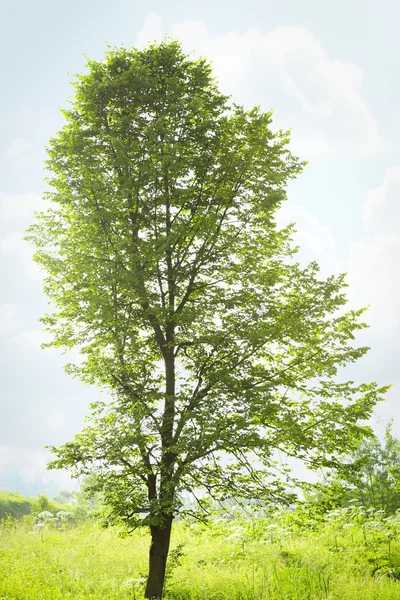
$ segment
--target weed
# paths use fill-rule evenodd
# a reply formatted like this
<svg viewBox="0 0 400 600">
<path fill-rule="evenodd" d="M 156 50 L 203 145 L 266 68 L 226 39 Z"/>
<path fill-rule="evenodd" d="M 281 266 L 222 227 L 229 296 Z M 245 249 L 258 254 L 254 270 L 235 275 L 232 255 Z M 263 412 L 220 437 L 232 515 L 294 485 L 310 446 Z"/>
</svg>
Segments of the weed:
<svg viewBox="0 0 400 600">
<path fill-rule="evenodd" d="M 400 515 L 389 518 L 354 507 L 333 513 L 323 522 L 310 528 L 301 523 L 299 515 L 277 514 L 272 518 L 247 519 L 239 516 L 232 520 L 217 519 L 207 527 L 193 527 L 187 523 L 175 523 L 167 573 L 165 600 L 349 600 L 400 600 Z M 35 518 L 29 516 L 19 521 L 9 518 L 0 522 L 0 600 L 104 600 L 142 600 L 147 564 L 149 538 L 140 531 L 125 539 L 115 528 L 102 529 L 94 521 L 63 527 L 55 526 L 51 519 L 38 528 Z"/>
</svg>

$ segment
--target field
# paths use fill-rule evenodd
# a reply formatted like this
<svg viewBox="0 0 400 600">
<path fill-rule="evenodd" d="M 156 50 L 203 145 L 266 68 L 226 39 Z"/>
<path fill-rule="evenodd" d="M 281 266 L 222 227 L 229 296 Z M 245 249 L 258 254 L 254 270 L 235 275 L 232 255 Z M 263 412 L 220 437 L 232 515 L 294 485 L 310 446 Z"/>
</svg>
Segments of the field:
<svg viewBox="0 0 400 600">
<path fill-rule="evenodd" d="M 176 522 L 173 536 L 165 598 L 171 600 L 395 600 L 400 599 L 400 542 L 396 541 L 399 536 L 399 517 L 385 519 L 379 513 L 367 514 L 360 509 L 339 511 L 322 524 L 306 523 L 296 515 L 282 515 L 272 519 L 216 519 L 207 527 L 197 523 Z M 32 517 L 28 516 L 19 521 L 5 520 L 0 524 L 0 600 L 56 600 L 69 598 L 77 600 L 141 600 L 147 563 L 148 537 L 141 531 L 123 539 L 116 528 L 103 529 L 94 521 L 71 525 L 37 527 Z"/>
</svg>

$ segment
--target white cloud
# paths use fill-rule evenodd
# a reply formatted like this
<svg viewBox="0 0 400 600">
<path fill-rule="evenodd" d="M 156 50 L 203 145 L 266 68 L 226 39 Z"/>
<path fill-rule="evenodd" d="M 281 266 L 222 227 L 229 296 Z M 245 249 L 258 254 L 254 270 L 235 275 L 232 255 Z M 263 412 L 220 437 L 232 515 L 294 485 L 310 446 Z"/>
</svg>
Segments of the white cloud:
<svg viewBox="0 0 400 600">
<path fill-rule="evenodd" d="M 12 224 L 18 222 L 30 223 L 33 219 L 34 215 L 34 211 L 44 208 L 44 202 L 42 201 L 40 196 L 33 194 L 19 194 L 11 195 L 0 192 L 0 222 L 3 226 Z"/>
<path fill-rule="evenodd" d="M 6 153 L 8 160 L 10 165 L 13 169 L 18 170 L 25 166 L 29 154 L 29 150 L 33 147 L 32 146 L 31 142 L 21 137 L 16 137 L 10 146 Z"/>
<path fill-rule="evenodd" d="M 10 471 L 18 469 L 25 478 L 29 481 L 33 481 L 36 477 L 40 477 L 44 483 L 54 482 L 62 488 L 77 489 L 77 483 L 72 480 L 69 474 L 65 471 L 47 471 L 47 465 L 52 457 L 48 450 L 35 450 L 18 447 L 14 447 L 3 445 L 0 448 L 0 473 L 4 473 Z M 23 464 L 23 469 L 19 467 Z"/>
<path fill-rule="evenodd" d="M 34 250 L 31 244 L 30 244 L 23 239 L 23 232 L 12 232 L 0 238 L 0 260 L 2 257 L 8 260 L 15 259 L 20 267 L 15 272 L 15 276 L 20 277 L 27 276 L 38 281 L 42 281 L 42 274 L 38 265 L 33 260 L 33 256 Z M 2 260 L 2 264 L 6 265 L 6 261 Z"/>
<path fill-rule="evenodd" d="M 0 472 L 18 468 L 20 464 L 24 464 L 24 474 L 27 478 L 32 479 L 39 473 L 43 472 L 46 468 L 48 452 L 43 451 L 27 450 L 23 448 L 16 448 L 8 446 L 0 446 Z"/>
<path fill-rule="evenodd" d="M 316 258 L 334 252 L 336 244 L 333 236 L 328 226 L 321 224 L 314 215 L 313 215 L 302 205 L 296 205 L 284 203 L 277 214 L 277 222 L 279 226 L 295 223 L 297 234 L 297 242 L 302 248 L 306 248 L 313 252 Z"/>
<path fill-rule="evenodd" d="M 39 195 L 31 194 L 21 194 L 11 195 L 0 192 L 0 259 L 2 259 L 2 266 L 7 266 L 10 260 L 17 261 L 22 269 L 15 272 L 15 275 L 28 276 L 40 280 L 42 279 L 41 273 L 37 264 L 33 262 L 32 258 L 34 250 L 32 245 L 24 240 L 24 231 L 30 224 L 34 222 L 34 212 L 45 210 L 49 207 L 49 201 L 42 199 Z"/>
<path fill-rule="evenodd" d="M 150 13 L 146 18 L 143 25 L 142 30 L 138 34 L 136 40 L 136 46 L 141 47 L 147 44 L 147 43 L 163 37 L 162 24 L 163 20 L 162 16 L 156 13 Z"/>
<path fill-rule="evenodd" d="M 321 268 L 321 275 L 325 276 L 343 271 L 336 257 L 336 243 L 333 235 L 328 226 L 319 222 L 317 218 L 302 205 L 298 205 L 290 203 L 284 203 L 276 216 L 278 226 L 283 227 L 291 223 L 295 223 L 295 228 L 294 243 L 300 247 L 298 258 L 306 262 L 313 260 L 317 261 Z"/>
<path fill-rule="evenodd" d="M 17 137 L 12 143 L 10 147 L 7 152 L 7 157 L 13 160 L 20 157 L 26 153 L 26 151 L 32 147 L 32 144 L 28 141 L 21 137 Z"/>
<path fill-rule="evenodd" d="M 26 350 L 41 350 L 41 344 L 49 341 L 50 337 L 46 332 L 38 329 L 33 329 L 31 330 L 25 330 L 18 333 L 12 337 L 12 341 L 20 346 Z"/>
<path fill-rule="evenodd" d="M 383 144 L 377 123 L 361 95 L 363 74 L 360 68 L 353 63 L 340 61 L 330 57 L 312 32 L 302 27 L 280 26 L 273 30 L 265 32 L 255 26 L 242 33 L 235 31 L 212 37 L 202 21 L 186 21 L 172 25 L 170 31 L 171 35 L 184 41 L 185 50 L 195 50 L 213 60 L 214 69 L 223 91 L 232 95 L 235 100 L 248 106 L 261 105 L 264 110 L 275 109 L 274 126 L 293 129 L 293 149 L 307 159 L 322 155 L 333 157 L 339 155 L 371 155 L 381 151 Z M 137 38 L 137 44 L 163 37 L 162 18 L 153 12 L 146 20 L 143 28 Z"/>
<path fill-rule="evenodd" d="M 400 332 L 400 286 L 399 282 L 400 268 L 400 232 L 398 228 L 400 213 L 400 165 L 388 169 L 381 186 L 369 192 L 363 208 L 363 219 L 366 231 L 362 238 L 352 243 L 346 262 L 338 260 L 335 239 L 327 226 L 321 223 L 303 206 L 286 203 L 278 214 L 278 225 L 284 225 L 295 221 L 298 232 L 294 241 L 300 245 L 300 259 L 315 259 L 322 266 L 322 276 L 337 272 L 348 272 L 347 281 L 350 285 L 347 292 L 350 301 L 346 308 L 359 308 L 370 304 L 370 309 L 364 317 L 371 328 L 358 332 L 356 344 L 371 346 L 370 352 L 358 363 L 349 367 L 350 371 L 343 369 L 343 377 L 361 381 L 378 380 L 380 384 L 393 383 L 393 388 L 388 394 L 386 402 L 378 405 L 375 411 L 375 426 L 380 418 L 384 424 L 393 416 L 398 416 L 398 404 Z"/>
<path fill-rule="evenodd" d="M 23 323 L 21 317 L 21 307 L 15 304 L 4 304 L 0 306 L 0 336 L 4 336 L 9 334 L 13 332 L 17 329 L 21 327 Z"/>
<path fill-rule="evenodd" d="M 400 233 L 399 229 L 400 209 L 400 164 L 387 170 L 382 186 L 370 191 L 364 205 L 363 216 L 364 225 L 367 231 L 364 239 L 352 244 L 349 259 L 349 271 L 355 294 L 364 299 L 362 304 L 371 303 L 369 318 L 373 326 L 373 331 L 379 343 L 387 348 L 392 344 L 397 344 L 400 337 L 400 285 L 399 281 L 400 271 Z"/>
<path fill-rule="evenodd" d="M 47 415 L 47 419 L 51 428 L 61 428 L 67 423 L 67 419 L 65 413 L 62 409 L 56 409 L 55 411 Z"/>
<path fill-rule="evenodd" d="M 400 165 L 395 165 L 388 169 L 384 177 L 383 185 L 369 191 L 366 201 L 363 208 L 363 221 L 365 229 L 371 234 L 384 232 L 387 233 L 391 232 L 396 234 L 399 230 L 400 216 Z"/>
</svg>

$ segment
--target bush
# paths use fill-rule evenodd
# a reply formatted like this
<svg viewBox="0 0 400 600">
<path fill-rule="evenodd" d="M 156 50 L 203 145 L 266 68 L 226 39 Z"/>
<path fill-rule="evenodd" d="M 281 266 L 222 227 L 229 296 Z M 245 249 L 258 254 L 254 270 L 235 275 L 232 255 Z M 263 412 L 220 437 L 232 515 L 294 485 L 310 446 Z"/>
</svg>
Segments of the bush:
<svg viewBox="0 0 400 600">
<path fill-rule="evenodd" d="M 43 495 L 39 495 L 39 496 L 31 501 L 31 513 L 36 516 L 43 512 L 48 512 L 54 514 L 60 508 L 56 504 L 49 500 L 48 496 Z"/>
<path fill-rule="evenodd" d="M 30 513 L 31 509 L 31 500 L 22 496 L 17 493 L 0 491 L 0 521 L 8 516 L 14 518 L 19 519 L 26 515 Z"/>
</svg>

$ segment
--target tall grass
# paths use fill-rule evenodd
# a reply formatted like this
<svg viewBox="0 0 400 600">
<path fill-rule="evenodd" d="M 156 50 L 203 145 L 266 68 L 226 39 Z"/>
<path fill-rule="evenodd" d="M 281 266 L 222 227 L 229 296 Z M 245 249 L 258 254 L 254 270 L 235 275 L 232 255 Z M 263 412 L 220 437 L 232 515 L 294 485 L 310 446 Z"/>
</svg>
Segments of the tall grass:
<svg viewBox="0 0 400 600">
<path fill-rule="evenodd" d="M 165 598 L 171 600 L 400 600 L 400 544 L 397 540 L 397 521 L 389 522 L 377 515 L 342 512 L 332 515 L 329 521 L 318 525 L 298 523 L 284 515 L 273 520 L 216 520 L 207 528 L 198 524 L 175 523 Z M 55 600 L 71 598 L 78 600 L 141 600 L 147 564 L 148 536 L 139 531 L 127 538 L 121 538 L 117 529 L 101 529 L 95 521 L 73 526 L 36 526 L 32 517 L 25 517 L 21 522 L 6 520 L 0 525 L 0 600 Z"/>
</svg>

